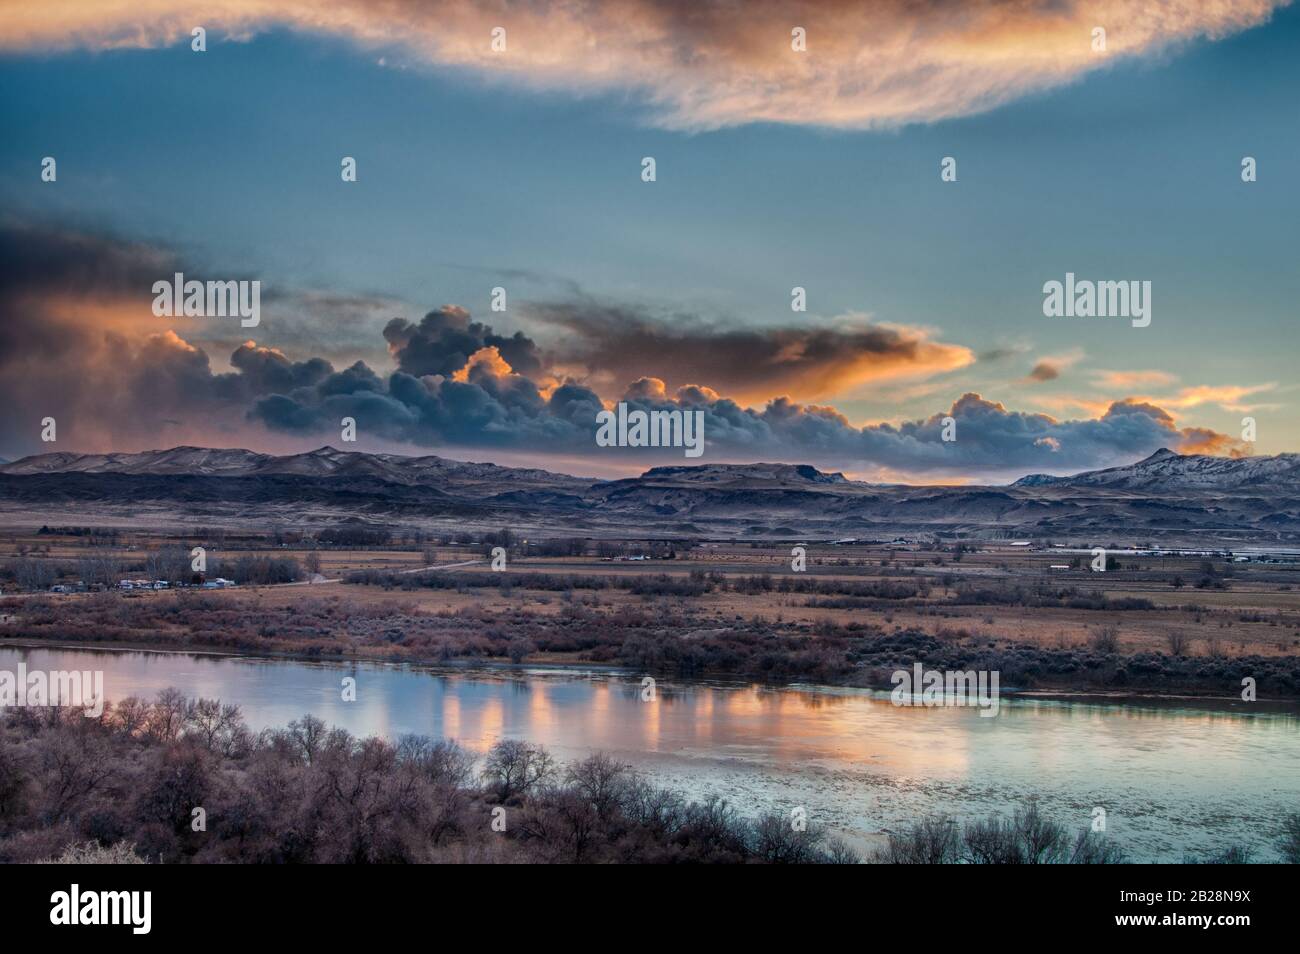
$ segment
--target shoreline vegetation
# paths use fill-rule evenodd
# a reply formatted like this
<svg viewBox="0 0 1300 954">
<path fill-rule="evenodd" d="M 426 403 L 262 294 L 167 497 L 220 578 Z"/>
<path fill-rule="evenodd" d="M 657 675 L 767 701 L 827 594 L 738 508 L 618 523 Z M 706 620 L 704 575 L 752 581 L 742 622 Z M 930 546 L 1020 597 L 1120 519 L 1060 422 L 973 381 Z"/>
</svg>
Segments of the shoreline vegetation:
<svg viewBox="0 0 1300 954">
<path fill-rule="evenodd" d="M 865 857 L 798 813 L 772 810 L 748 819 L 718 796 L 692 801 L 676 791 L 650 784 L 628 766 L 599 752 L 565 765 L 529 741 L 502 739 L 480 757 L 452 740 L 358 738 L 311 716 L 253 734 L 237 708 L 168 689 L 151 701 L 128 697 L 90 719 L 80 709 L 23 708 L 0 715 L 0 861 L 87 863 L 841 863 L 1109 864 L 1127 860 L 1120 847 L 1088 828 L 1075 832 L 1043 815 L 1031 799 L 1007 815 L 958 822 L 947 815 L 925 816 L 901 831 L 885 833 L 885 844 Z M 1300 813 L 1284 819 L 1277 851 L 1283 861 L 1300 862 Z M 1179 860 L 1239 864 L 1256 859 L 1244 850 L 1230 849 L 1216 857 Z"/>
<path fill-rule="evenodd" d="M 178 647 L 166 644 L 118 642 L 106 645 L 103 641 L 29 639 L 0 637 L 0 649 L 126 653 L 149 653 L 209 656 L 238 660 L 298 662 L 343 666 L 358 664 L 410 667 L 431 672 L 510 677 L 541 671 L 559 675 L 600 673 L 640 677 L 640 672 L 619 664 L 582 661 L 527 661 L 515 663 L 508 660 L 473 657 L 447 659 L 377 658 L 371 655 L 344 654 L 330 657 L 297 651 L 259 651 L 204 647 Z M 1148 706 L 1186 706 L 1201 709 L 1239 710 L 1243 704 L 1238 694 L 1217 695 L 1133 690 L 1126 691 L 1051 689 L 1029 689 L 1001 686 L 998 693 L 1004 702 L 1019 700 L 1086 705 Z M 739 688 L 760 685 L 776 690 L 804 692 L 847 690 L 890 692 L 894 686 L 872 686 L 843 683 L 791 682 L 763 682 L 737 674 L 715 673 L 683 678 L 685 683 Z M 1274 713 L 1300 713 L 1300 698 L 1259 699 L 1250 704 L 1253 710 Z"/>
<path fill-rule="evenodd" d="M 333 587 L 250 587 L 219 593 L 185 589 L 134 597 L 115 592 L 0 598 L 0 644 L 114 645 L 312 659 L 359 660 L 435 665 L 457 662 L 620 667 L 660 677 L 742 679 L 778 685 L 800 682 L 879 689 L 892 689 L 892 673 L 915 665 L 947 671 L 997 671 L 1008 694 L 1033 692 L 1126 698 L 1173 696 L 1227 700 L 1239 698 L 1248 679 L 1260 701 L 1300 701 L 1300 655 L 1229 654 L 1224 645 L 1208 639 L 1203 654 L 1186 643 L 1127 652 L 1125 627 L 1104 622 L 1148 602 L 1059 586 L 1014 592 L 959 590 L 951 601 L 1062 606 L 1077 614 L 1097 613 L 1103 620 L 1078 641 L 1036 644 L 983 632 L 975 626 L 892 624 L 890 615 L 922 597 L 929 584 L 912 580 L 853 580 L 711 573 L 603 575 L 512 570 L 509 576 L 485 571 L 406 573 L 358 569 Z M 835 616 L 805 618 L 708 611 L 720 600 L 755 601 L 771 594 L 793 594 L 815 607 L 834 602 Z"/>
</svg>

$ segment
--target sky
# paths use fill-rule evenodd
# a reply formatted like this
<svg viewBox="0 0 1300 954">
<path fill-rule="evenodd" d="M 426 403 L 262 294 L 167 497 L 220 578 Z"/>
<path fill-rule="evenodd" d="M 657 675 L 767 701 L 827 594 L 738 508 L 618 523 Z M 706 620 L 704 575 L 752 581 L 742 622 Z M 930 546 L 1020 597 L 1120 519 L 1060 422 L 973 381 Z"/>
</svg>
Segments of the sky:
<svg viewBox="0 0 1300 954">
<path fill-rule="evenodd" d="M 786 459 L 873 480 L 1001 483 L 1030 472 L 1064 473 L 1134 461 L 1158 449 L 1241 455 L 1300 451 L 1294 369 L 1300 181 L 1300 9 L 1272 2 L 944 2 L 692 4 L 630 0 L 601 3 L 305 3 L 144 1 L 127 6 L 62 2 L 0 12 L 0 458 L 50 451 L 130 451 L 186 443 L 284 452 L 340 443 L 343 416 L 357 420 L 356 449 L 439 454 L 605 476 L 671 463 Z M 616 404 L 703 412 L 707 453 L 692 462 L 677 448 L 633 450 L 595 446 L 595 413 Z M 180 271 L 189 279 L 260 281 L 261 320 L 154 315 L 152 285 Z M 1044 316 L 1044 283 L 1077 279 L 1151 282 L 1151 320 Z M 342 157 L 356 159 L 356 181 L 342 181 Z M 793 288 L 805 289 L 806 311 L 791 310 Z M 41 440 L 47 416 L 57 421 L 57 441 Z M 955 159 L 955 182 L 940 177 L 944 157 Z M 193 27 L 206 29 L 206 50 L 193 50 Z M 492 311 L 493 288 L 505 289 L 505 311 Z M 1255 159 L 1255 181 L 1243 181 L 1242 158 Z M 655 181 L 643 181 L 643 158 L 654 157 Z"/>
</svg>

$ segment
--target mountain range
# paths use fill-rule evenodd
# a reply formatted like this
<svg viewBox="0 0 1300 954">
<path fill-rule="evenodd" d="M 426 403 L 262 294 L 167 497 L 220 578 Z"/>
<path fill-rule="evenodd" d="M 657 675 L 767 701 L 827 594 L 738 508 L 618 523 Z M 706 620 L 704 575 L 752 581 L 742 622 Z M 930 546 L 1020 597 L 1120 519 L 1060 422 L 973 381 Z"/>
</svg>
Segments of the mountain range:
<svg viewBox="0 0 1300 954">
<path fill-rule="evenodd" d="M 1030 538 L 1083 543 L 1115 539 L 1187 543 L 1300 542 L 1300 454 L 1238 458 L 1180 455 L 1164 448 L 1137 463 L 1067 476 L 1029 475 L 1008 486 L 914 486 L 869 484 L 799 464 L 767 463 L 653 467 L 637 477 L 603 480 L 438 457 L 364 453 L 327 447 L 283 457 L 239 449 L 178 447 L 134 454 L 39 454 L 0 466 L 0 524 L 158 526 L 187 525 L 265 526 L 272 523 L 315 527 L 355 522 L 391 528 L 494 529 L 502 526 L 541 535 L 814 539 L 920 537 Z"/>
</svg>

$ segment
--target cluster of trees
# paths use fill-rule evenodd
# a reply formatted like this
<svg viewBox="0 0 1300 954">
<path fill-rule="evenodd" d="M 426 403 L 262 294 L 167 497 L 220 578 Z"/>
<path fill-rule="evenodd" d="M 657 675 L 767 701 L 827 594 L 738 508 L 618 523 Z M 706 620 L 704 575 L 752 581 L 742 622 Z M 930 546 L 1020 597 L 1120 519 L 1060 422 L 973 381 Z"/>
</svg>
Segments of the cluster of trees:
<svg viewBox="0 0 1300 954">
<path fill-rule="evenodd" d="M 529 542 L 529 553 L 544 557 L 578 557 L 585 556 L 587 552 L 587 541 L 580 537 L 570 537 L 566 538 L 552 538 Z"/>
<path fill-rule="evenodd" d="M 0 575 L 26 590 L 44 590 L 60 580 L 76 579 L 86 584 L 113 587 L 125 576 L 140 574 L 150 580 L 165 580 L 172 584 L 191 582 L 194 575 L 190 550 L 181 545 L 168 545 L 147 553 L 142 560 L 129 563 L 108 550 L 79 557 L 74 564 L 61 564 L 53 560 L 27 556 L 9 561 Z M 206 556 L 206 574 L 208 578 L 226 576 L 238 583 L 265 584 L 292 582 L 302 578 L 302 570 L 297 560 L 286 556 L 245 555 L 233 560 L 223 560 L 213 553 Z"/>
<path fill-rule="evenodd" d="M 410 735 L 395 742 L 357 737 L 308 715 L 281 729 L 252 733 L 236 707 L 164 690 L 153 702 L 127 698 L 94 719 L 69 709 L 16 709 L 0 717 L 0 861 L 326 863 L 479 862 L 606 862 L 857 863 L 860 859 L 849 847 L 793 814 L 769 813 L 748 820 L 719 797 L 690 802 L 679 793 L 647 783 L 626 765 L 601 753 L 563 766 L 541 746 L 519 740 L 501 740 L 481 759 L 452 741 Z M 869 860 L 884 863 L 960 863 L 991 864 L 1114 863 L 1126 860 L 1118 848 L 1090 829 L 1075 834 L 1030 803 L 1011 814 L 960 823 L 948 816 L 928 816 L 894 834 Z M 1284 819 L 1278 849 L 1283 861 L 1300 864 L 1299 812 Z M 1203 861 L 1250 861 L 1249 852 L 1237 849 Z"/>
<path fill-rule="evenodd" d="M 628 862 L 857 862 L 855 854 L 816 828 L 775 814 L 749 821 L 719 798 L 696 802 L 642 780 L 626 765 L 601 754 L 563 766 L 541 747 L 518 740 L 501 740 L 481 760 L 454 742 L 410 735 L 393 743 L 377 738 L 360 739 L 309 716 L 276 730 L 251 733 L 236 707 L 165 690 L 152 702 L 126 698 L 96 719 L 68 709 L 19 709 L 0 718 L 0 861 L 19 862 L 95 854 L 95 847 L 110 848 L 120 861 L 136 856 L 152 862 L 433 862 L 437 861 Z"/>
<path fill-rule="evenodd" d="M 515 547 L 518 542 L 517 535 L 508 528 L 478 533 L 462 531 L 433 534 L 419 530 L 365 526 L 341 526 L 322 529 L 315 534 L 315 540 L 319 545 L 337 547 L 373 547 L 393 544 L 427 546 L 480 546 L 486 548 L 502 546 L 508 549 Z M 557 540 L 546 540 L 529 545 L 543 551 L 543 555 L 581 555 L 585 550 L 585 541 L 580 538 L 565 538 Z"/>
<path fill-rule="evenodd" d="M 630 586 L 630 579 L 583 574 L 558 574 L 512 571 L 507 575 L 488 571 L 433 572 L 418 574 L 405 574 L 389 570 L 366 569 L 349 572 L 345 578 L 347 583 L 386 586 L 412 590 L 421 588 L 462 590 L 478 588 L 500 587 L 505 585 L 532 590 L 560 591 L 573 590 L 599 590 L 619 585 Z"/>
<path fill-rule="evenodd" d="M 302 568 L 296 558 L 279 555 L 260 555 L 248 554 L 232 559 L 224 559 L 215 554 L 209 553 L 205 556 L 206 578 L 227 577 L 240 584 L 275 584 L 293 582 L 303 578 Z M 190 581 L 194 574 L 191 552 L 186 547 L 175 545 L 163 547 L 146 555 L 144 569 L 148 579 L 160 579 L 175 583 Z"/>
<path fill-rule="evenodd" d="M 998 605 L 1036 607 L 1063 606 L 1070 609 L 1115 611 L 1136 610 L 1153 610 L 1157 608 L 1151 600 L 1138 597 L 1108 597 L 1099 589 L 1084 591 L 1072 586 L 1053 586 L 1041 584 L 1029 586 L 997 586 L 984 584 L 956 585 L 956 593 L 950 602 L 956 605 Z"/>
<path fill-rule="evenodd" d="M 392 533 L 388 529 L 358 526 L 327 528 L 316 533 L 316 541 L 322 545 L 352 547 L 379 546 L 389 544 L 392 539 Z"/>
<path fill-rule="evenodd" d="M 543 591 L 620 589 L 642 596 L 667 596 L 698 597 L 710 592 L 731 590 L 743 594 L 778 592 L 841 595 L 847 598 L 878 600 L 903 600 L 927 596 L 929 588 L 926 584 L 909 581 L 857 581 L 787 575 L 775 576 L 770 574 L 735 576 L 696 568 L 685 576 L 662 573 L 613 574 L 566 574 L 511 571 L 508 581 L 512 587 Z M 401 587 L 407 589 L 425 588 L 458 590 L 501 586 L 507 582 L 500 573 L 464 571 L 454 573 L 403 574 L 392 571 L 368 569 L 351 572 L 345 579 L 350 583 Z M 425 557 L 431 564 L 436 554 L 430 553 Z"/>
<path fill-rule="evenodd" d="M 92 527 L 60 527 L 52 528 L 44 524 L 37 533 L 43 536 L 69 536 L 85 538 L 84 543 L 88 546 L 118 546 L 121 536 L 121 532 L 115 528 Z"/>
<path fill-rule="evenodd" d="M 244 555 L 233 561 L 224 561 L 218 566 L 219 574 L 209 564 L 209 576 L 229 573 L 231 579 L 240 584 L 278 584 L 294 582 L 303 578 L 302 568 L 296 558 L 285 556 L 262 556 Z"/>
<path fill-rule="evenodd" d="M 145 575 L 152 580 L 166 580 L 172 583 L 188 582 L 193 576 L 191 550 L 179 545 L 166 545 L 145 555 Z M 211 559 L 213 575 L 220 575 L 216 570 L 217 557 Z"/>
<path fill-rule="evenodd" d="M 888 689 L 892 671 L 910 668 L 916 660 L 923 660 L 928 667 L 947 670 L 999 670 L 1003 686 L 1136 687 L 1166 690 L 1192 690 L 1222 693 L 1226 687 L 1240 687 L 1245 676 L 1253 679 L 1262 697 L 1300 697 L 1300 658 L 1293 656 L 1241 656 L 1225 658 L 1213 647 L 1210 656 L 1187 656 L 1186 639 L 1172 639 L 1170 653 L 1143 652 L 1121 655 L 1122 640 L 1118 627 L 1103 625 L 1090 632 L 1088 645 L 1052 649 L 1021 644 L 998 644 L 991 640 L 954 641 L 915 631 L 880 633 L 870 639 L 854 642 L 847 650 L 865 684 Z"/>
<path fill-rule="evenodd" d="M 834 595 L 865 600 L 903 600 L 929 597 L 930 587 L 927 583 L 908 580 L 879 580 L 857 581 L 801 575 L 783 574 L 776 576 L 769 574 L 739 576 L 730 585 L 738 593 L 755 594 L 767 592 L 800 593 Z"/>
<path fill-rule="evenodd" d="M 1073 834 L 1063 825 L 1045 817 L 1035 802 L 1031 801 L 1008 817 L 996 816 L 960 824 L 948 815 L 926 816 L 899 833 L 890 833 L 886 847 L 879 850 L 875 860 L 886 863 L 907 864 L 969 863 L 974 864 L 1093 864 L 1122 863 L 1127 860 L 1121 849 L 1087 827 Z"/>
<path fill-rule="evenodd" d="M 59 567 L 50 560 L 29 556 L 23 556 L 8 562 L 4 569 L 4 577 L 8 580 L 12 580 L 20 589 L 46 589 L 55 582 L 59 575 Z"/>
<path fill-rule="evenodd" d="M 973 864 L 1107 864 L 1128 862 L 1123 850 L 1089 827 L 1072 833 L 1067 827 L 1044 816 L 1035 802 L 1030 801 L 1007 816 L 997 816 L 960 823 L 949 815 L 928 815 L 898 833 L 890 833 L 887 844 L 871 858 L 879 863 L 912 864 L 968 863 Z M 1282 832 L 1276 843 L 1281 862 L 1300 865 L 1300 812 L 1289 813 L 1282 821 Z M 1250 847 L 1236 844 L 1206 857 L 1186 856 L 1180 860 L 1186 864 L 1244 864 L 1256 859 Z"/>
<path fill-rule="evenodd" d="M 80 557 L 73 563 L 62 563 L 48 557 L 24 555 L 9 561 L 0 568 L 0 578 L 24 590 L 45 590 L 60 580 L 79 579 L 88 584 L 115 585 L 122 575 L 124 562 L 110 551 L 102 551 Z"/>
</svg>

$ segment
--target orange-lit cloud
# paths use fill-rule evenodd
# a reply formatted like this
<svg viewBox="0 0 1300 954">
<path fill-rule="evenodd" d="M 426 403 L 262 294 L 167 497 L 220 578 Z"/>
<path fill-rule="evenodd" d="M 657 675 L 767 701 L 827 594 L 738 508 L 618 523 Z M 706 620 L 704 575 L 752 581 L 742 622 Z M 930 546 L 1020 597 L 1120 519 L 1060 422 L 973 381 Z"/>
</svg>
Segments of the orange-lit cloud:
<svg viewBox="0 0 1300 954">
<path fill-rule="evenodd" d="M 1180 409 L 1186 409 L 1206 404 L 1216 404 L 1228 411 L 1239 412 L 1247 412 L 1258 405 L 1243 403 L 1243 398 L 1275 389 L 1277 382 L 1266 382 L 1258 385 L 1246 386 L 1231 385 L 1219 386 L 1200 385 L 1181 389 L 1173 397 L 1153 398 L 1164 406 Z"/>
<path fill-rule="evenodd" d="M 1154 3 L 1144 0 L 965 0 L 961 3 L 909 0 L 751 0 L 743 4 L 670 0 L 572 0 L 515 4 L 506 0 L 335 0 L 139 0 L 130 4 L 80 0 L 0 6 L 0 50 L 148 47 L 189 42 L 191 29 L 202 24 L 212 35 L 242 38 L 277 27 L 344 37 L 388 60 L 460 68 L 534 87 L 576 91 L 630 90 L 640 95 L 663 126 L 709 128 L 760 121 L 866 128 L 965 116 L 1073 80 L 1117 60 L 1142 56 L 1197 37 L 1216 38 L 1262 23 L 1283 0 L 1254 0 Z M 792 30 L 806 30 L 806 52 L 792 50 Z M 505 27 L 506 49 L 493 51 L 492 29 Z M 1092 30 L 1105 28 L 1105 52 L 1094 50 Z"/>
<path fill-rule="evenodd" d="M 1185 428 L 1181 434 L 1181 438 L 1172 449 L 1183 454 L 1201 454 L 1205 455 L 1239 457 L 1250 456 L 1250 445 L 1226 435 L 1204 428 Z"/>
<path fill-rule="evenodd" d="M 663 318 L 627 307 L 587 302 L 524 305 L 530 319 L 561 339 L 547 351 L 549 366 L 567 368 L 598 388 L 605 381 L 616 387 L 637 378 L 658 377 L 670 388 L 702 382 L 740 401 L 758 405 L 778 394 L 798 401 L 813 401 L 850 396 L 871 384 L 923 380 L 973 365 L 975 354 L 965 346 L 935 340 L 926 329 L 873 322 L 860 315 L 846 316 L 836 324 L 824 326 L 741 327 Z"/>
<path fill-rule="evenodd" d="M 1182 388 L 1172 394 L 1161 395 L 1149 394 L 1128 395 L 1119 402 L 1158 406 L 1168 413 L 1184 411 L 1205 405 L 1216 405 L 1228 411 L 1244 413 L 1265 408 L 1275 408 L 1281 405 L 1243 401 L 1249 396 L 1277 390 L 1277 382 L 1267 382 L 1256 385 L 1200 385 Z M 1036 403 L 1059 410 L 1070 409 L 1084 410 L 1096 416 L 1103 414 L 1113 403 L 1112 399 L 1065 394 L 1036 397 Z M 1104 372 L 1117 375 L 1115 381 L 1121 386 L 1129 380 L 1130 372 Z M 1154 375 L 1160 372 L 1132 372 L 1139 376 Z"/>
<path fill-rule="evenodd" d="M 1099 370 L 1094 373 L 1094 384 L 1099 387 L 1122 390 L 1154 386 L 1167 386 L 1176 382 L 1178 377 L 1167 372 L 1158 370 L 1133 370 L 1129 371 Z"/>
<path fill-rule="evenodd" d="M 497 346 L 487 346 L 473 353 L 465 365 L 451 376 L 453 380 L 459 382 L 465 382 L 469 380 L 472 372 L 480 370 L 495 376 L 505 376 L 513 373 L 513 368 L 502 358 Z"/>
</svg>

